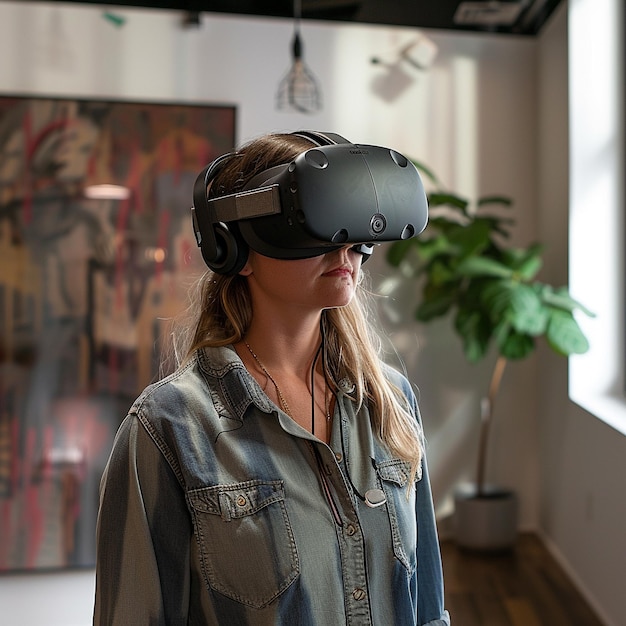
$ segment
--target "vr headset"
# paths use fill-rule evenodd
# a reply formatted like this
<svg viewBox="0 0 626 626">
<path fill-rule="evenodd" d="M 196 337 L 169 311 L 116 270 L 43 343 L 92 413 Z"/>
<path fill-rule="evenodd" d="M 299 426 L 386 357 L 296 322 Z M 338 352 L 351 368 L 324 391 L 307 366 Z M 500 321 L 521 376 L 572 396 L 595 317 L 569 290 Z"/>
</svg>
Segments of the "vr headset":
<svg viewBox="0 0 626 626">
<path fill-rule="evenodd" d="M 237 274 L 246 263 L 249 249 L 275 259 L 300 259 L 314 257 L 352 244 L 368 259 L 374 244 L 406 239 L 422 233 L 428 221 L 427 199 L 420 176 L 412 162 L 396 151 L 384 147 L 354 144 L 337 134 L 306 131 L 299 131 L 292 134 L 310 139 L 316 145 L 303 152 L 289 163 L 270 168 L 252 178 L 240 192 L 212 198 L 207 197 L 207 188 L 226 162 L 235 157 L 235 152 L 218 157 L 199 174 L 194 185 L 192 214 L 194 232 L 204 260 L 208 267 L 218 274 Z"/>
</svg>

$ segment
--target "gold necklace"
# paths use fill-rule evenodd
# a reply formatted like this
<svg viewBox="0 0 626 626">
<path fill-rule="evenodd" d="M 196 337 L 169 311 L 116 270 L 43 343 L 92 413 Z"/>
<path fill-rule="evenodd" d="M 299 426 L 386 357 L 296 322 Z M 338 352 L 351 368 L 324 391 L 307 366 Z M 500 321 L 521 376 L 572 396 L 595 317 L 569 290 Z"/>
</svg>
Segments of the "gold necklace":
<svg viewBox="0 0 626 626">
<path fill-rule="evenodd" d="M 253 358 L 265 375 L 272 383 L 275 388 L 282 409 L 293 419 L 294 419 L 287 402 L 279 386 L 276 381 L 263 364 L 247 342 L 244 340 L 245 345 Z M 331 418 L 327 396 L 327 388 L 325 385 L 324 394 L 325 413 L 328 422 Z M 314 407 L 313 405 L 311 418 L 312 424 L 312 432 L 314 435 Z M 313 394 L 311 394 L 313 403 L 314 403 Z"/>
<path fill-rule="evenodd" d="M 280 389 L 280 388 L 275 380 L 246 341 L 244 342 L 248 350 L 267 378 L 272 382 L 276 390 L 282 409 L 293 419 L 293 416 L 290 410 L 289 406 Z"/>
</svg>

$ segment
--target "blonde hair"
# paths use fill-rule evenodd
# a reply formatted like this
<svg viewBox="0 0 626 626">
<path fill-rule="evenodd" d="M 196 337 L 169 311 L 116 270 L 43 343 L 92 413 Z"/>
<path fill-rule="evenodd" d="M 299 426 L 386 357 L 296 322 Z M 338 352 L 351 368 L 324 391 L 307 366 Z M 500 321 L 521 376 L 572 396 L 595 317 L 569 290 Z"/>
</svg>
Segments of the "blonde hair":
<svg viewBox="0 0 626 626">
<path fill-rule="evenodd" d="M 376 325 L 371 323 L 372 310 L 369 305 L 367 291 L 360 279 L 355 295 L 348 305 L 338 308 L 327 309 L 322 312 L 322 327 L 325 345 L 324 367 L 329 384 L 337 391 L 341 380 L 346 377 L 355 385 L 354 398 L 358 410 L 363 404 L 367 404 L 375 431 L 380 439 L 391 452 L 411 466 L 411 476 L 415 476 L 422 457 L 421 431 L 404 394 L 389 381 L 384 371 L 381 338 L 373 330 Z M 207 271 L 196 283 L 190 294 L 190 302 L 187 312 L 188 324 L 181 326 L 176 337 L 176 352 L 180 362 L 187 363 L 197 350 L 207 347 L 225 346 L 239 342 L 244 338 L 252 320 L 252 305 L 246 277 L 239 275 L 222 275 Z M 272 166 L 287 163 L 304 150 L 311 147 L 310 141 L 291 135 L 267 135 L 244 146 L 216 177 L 211 187 L 213 196 L 229 192 L 242 185 L 257 173 Z"/>
</svg>

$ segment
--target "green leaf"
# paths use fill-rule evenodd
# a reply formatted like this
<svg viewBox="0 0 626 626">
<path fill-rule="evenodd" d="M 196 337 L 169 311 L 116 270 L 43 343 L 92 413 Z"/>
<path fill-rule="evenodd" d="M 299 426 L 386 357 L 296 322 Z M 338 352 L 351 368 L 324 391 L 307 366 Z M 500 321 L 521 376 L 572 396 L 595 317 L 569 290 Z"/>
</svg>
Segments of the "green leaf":
<svg viewBox="0 0 626 626">
<path fill-rule="evenodd" d="M 460 226 L 450 231 L 448 235 L 448 239 L 452 245 L 456 246 L 458 255 L 462 258 L 466 258 L 477 254 L 488 245 L 490 232 L 489 225 L 482 221 L 475 221 L 466 226 Z"/>
<path fill-rule="evenodd" d="M 548 285 L 542 285 L 541 296 L 543 302 L 551 306 L 567 311 L 571 312 L 578 309 L 585 313 L 588 317 L 595 317 L 596 315 L 579 302 L 570 296 L 567 288 L 561 287 L 556 289 Z"/>
<path fill-rule="evenodd" d="M 431 212 L 428 224 L 423 234 L 416 238 L 419 241 L 424 241 L 424 239 L 432 239 L 441 236 L 447 237 L 449 233 L 465 226 L 466 224 L 466 220 L 464 221 L 455 215 L 451 217 L 450 215 L 435 214 Z"/>
<path fill-rule="evenodd" d="M 502 262 L 509 267 L 513 269 L 517 268 L 524 260 L 524 250 L 519 248 L 511 248 L 513 247 L 501 250 Z"/>
<path fill-rule="evenodd" d="M 450 193 L 436 192 L 428 194 L 428 203 L 431 208 L 439 206 L 447 206 L 461 211 L 463 215 L 467 215 L 467 211 L 468 201 L 458 196 Z"/>
<path fill-rule="evenodd" d="M 439 286 L 453 281 L 457 281 L 457 275 L 449 266 L 449 265 L 440 260 L 435 260 L 429 268 L 428 273 L 429 281 L 435 286 Z"/>
<path fill-rule="evenodd" d="M 462 261 L 457 268 L 458 273 L 465 276 L 488 276 L 502 278 L 509 278 L 513 276 L 513 271 L 505 265 L 488 257 L 470 257 Z"/>
<path fill-rule="evenodd" d="M 428 239 L 415 239 L 416 243 L 415 246 L 421 261 L 426 263 L 438 256 L 443 255 L 451 255 L 456 253 L 455 247 L 451 244 L 446 236 L 442 234 Z"/>
<path fill-rule="evenodd" d="M 469 334 L 474 334 L 481 325 L 482 321 L 480 312 L 466 309 L 459 309 L 454 321 L 454 327 L 461 336 L 465 336 Z"/>
<path fill-rule="evenodd" d="M 461 337 L 463 341 L 463 347 L 466 358 L 471 362 L 476 362 L 484 357 L 488 349 L 489 343 L 491 339 L 491 325 L 489 321 L 477 311 L 466 309 L 459 309 L 454 321 L 454 325 L 457 332 Z"/>
<path fill-rule="evenodd" d="M 412 163 L 413 163 L 420 173 L 425 175 L 432 183 L 438 187 L 440 187 L 439 181 L 433 171 L 420 161 L 414 160 L 415 159 L 410 159 Z"/>
<path fill-rule="evenodd" d="M 513 203 L 512 199 L 506 196 L 499 195 L 483 196 L 477 202 L 477 206 L 481 207 L 492 204 L 498 204 L 502 205 L 506 207 L 512 207 Z"/>
<path fill-rule="evenodd" d="M 510 291 L 510 307 L 509 318 L 513 327 L 520 333 L 536 336 L 543 334 L 547 328 L 548 322 L 548 312 L 544 307 L 538 295 L 532 287 L 521 283 L 514 283 Z"/>
<path fill-rule="evenodd" d="M 506 225 L 511 226 L 515 224 L 515 220 L 511 218 L 504 218 L 496 216 L 490 215 L 474 215 L 474 221 L 479 222 L 483 222 L 487 224 L 490 231 L 494 231 L 502 234 L 503 233 L 508 237 L 508 230 L 503 226 Z"/>
<path fill-rule="evenodd" d="M 493 333 L 494 338 L 498 346 L 502 346 L 511 332 L 511 324 L 508 319 L 504 318 L 495 326 Z"/>
<path fill-rule="evenodd" d="M 389 246 L 386 256 L 387 262 L 394 267 L 398 267 L 407 254 L 411 247 L 415 246 L 416 239 L 411 238 L 409 239 L 396 241 Z"/>
<path fill-rule="evenodd" d="M 464 353 L 468 361 L 475 363 L 482 359 L 486 354 L 488 345 L 482 341 L 480 337 L 474 336 L 468 336 L 464 338 L 463 347 Z"/>
<path fill-rule="evenodd" d="M 488 313 L 489 317 L 494 323 L 498 323 L 502 321 L 510 321 L 509 311 L 510 311 L 512 295 L 512 282 L 507 280 L 494 280 L 484 284 L 479 296 L 481 304 Z"/>
<path fill-rule="evenodd" d="M 531 286 L 515 281 L 507 281 L 503 280 L 493 282 L 484 289 L 482 295 L 482 302 L 493 322 L 497 324 L 507 322 L 517 332 L 534 336 L 542 335 L 545 331 L 548 321 L 548 314 L 535 290 Z"/>
<path fill-rule="evenodd" d="M 588 351 L 589 344 L 587 339 L 574 318 L 572 313 L 561 309 L 551 309 L 550 316 L 546 333 L 546 338 L 549 344 L 556 352 L 565 356 L 572 354 L 582 354 Z"/>
<path fill-rule="evenodd" d="M 527 335 L 512 330 L 500 345 L 500 353 L 505 357 L 511 360 L 519 360 L 525 358 L 534 350 L 535 346 L 533 338 Z"/>
<path fill-rule="evenodd" d="M 423 298 L 416 310 L 415 316 L 418 321 L 426 322 L 444 315 L 448 312 L 455 301 L 456 295 L 454 291 L 446 286 L 441 289 L 433 287 L 429 285 L 422 291 Z"/>
<path fill-rule="evenodd" d="M 428 301 L 422 301 L 416 310 L 415 315 L 416 320 L 423 322 L 427 322 L 435 318 L 445 315 L 450 309 L 452 302 L 449 298 L 444 295 L 441 298 Z"/>
<path fill-rule="evenodd" d="M 543 263 L 540 256 L 530 256 L 520 264 L 516 271 L 516 273 L 522 280 L 529 281 L 533 279 L 542 267 Z"/>
<path fill-rule="evenodd" d="M 513 266 L 516 270 L 516 273 L 521 280 L 529 281 L 533 279 L 541 268 L 543 263 L 541 255 L 543 250 L 542 246 L 538 244 L 534 244 L 525 249 L 510 249 L 506 252 L 514 259 Z"/>
</svg>

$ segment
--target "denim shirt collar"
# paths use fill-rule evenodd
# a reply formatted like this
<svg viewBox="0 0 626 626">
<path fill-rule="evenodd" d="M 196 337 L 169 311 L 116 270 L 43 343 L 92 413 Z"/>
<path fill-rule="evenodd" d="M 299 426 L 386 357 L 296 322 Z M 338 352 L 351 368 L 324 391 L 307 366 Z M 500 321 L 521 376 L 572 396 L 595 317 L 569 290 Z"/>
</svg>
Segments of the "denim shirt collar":
<svg viewBox="0 0 626 626">
<path fill-rule="evenodd" d="M 262 412 L 270 414 L 275 412 L 276 408 L 252 376 L 245 367 L 233 345 L 221 347 L 209 347 L 198 350 L 196 354 L 198 365 L 203 376 L 218 382 L 224 393 L 216 394 L 212 393 L 214 404 L 219 413 L 219 406 L 227 403 L 226 411 L 242 421 L 250 404 L 254 404 Z M 228 392 L 237 388 L 237 393 Z M 214 388 L 209 384 L 209 390 Z"/>
<path fill-rule="evenodd" d="M 263 413 L 277 415 L 283 429 L 290 433 L 306 439 L 317 440 L 314 436 L 291 419 L 270 400 L 258 383 L 248 371 L 233 345 L 220 347 L 208 347 L 198 350 L 196 356 L 199 369 L 207 379 L 208 387 L 211 392 L 213 403 L 219 414 L 223 413 L 242 421 L 251 403 Z M 342 405 L 341 418 L 345 421 L 347 415 L 354 419 L 354 408 L 351 394 L 354 390 L 354 384 L 347 379 L 341 379 L 336 401 Z M 216 381 L 221 392 L 216 392 Z"/>
</svg>

